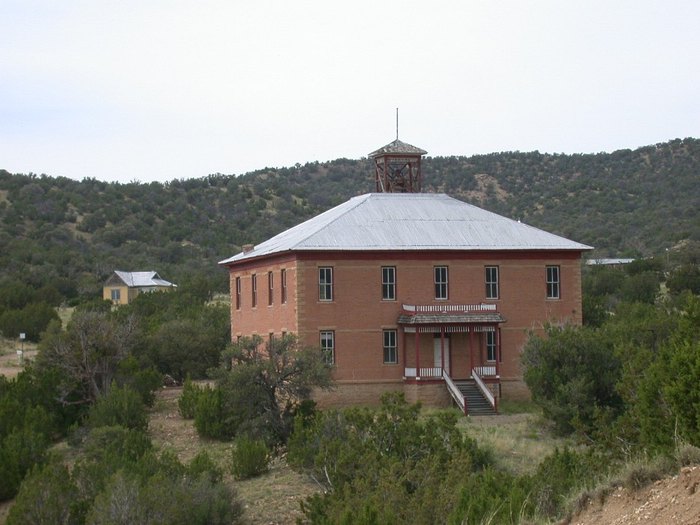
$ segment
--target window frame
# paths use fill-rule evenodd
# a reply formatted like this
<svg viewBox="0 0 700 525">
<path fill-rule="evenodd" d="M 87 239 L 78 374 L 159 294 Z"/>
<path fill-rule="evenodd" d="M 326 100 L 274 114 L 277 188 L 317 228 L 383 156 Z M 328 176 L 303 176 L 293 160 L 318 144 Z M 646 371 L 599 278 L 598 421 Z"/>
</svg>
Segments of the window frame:
<svg viewBox="0 0 700 525">
<path fill-rule="evenodd" d="M 121 289 L 117 288 L 112 288 L 111 290 L 110 288 L 110 293 L 111 301 L 117 303 L 121 302 Z"/>
<path fill-rule="evenodd" d="M 239 276 L 235 278 L 235 304 L 236 310 L 240 310 L 242 305 L 241 288 L 241 277 Z"/>
<path fill-rule="evenodd" d="M 435 300 L 449 300 L 449 267 L 445 265 L 439 266 L 434 266 L 434 282 Z M 438 272 L 442 273 L 444 269 L 444 281 L 440 279 L 443 277 L 442 275 L 438 276 Z"/>
<path fill-rule="evenodd" d="M 281 269 L 280 274 L 280 280 L 281 282 L 280 286 L 281 290 L 281 304 L 287 304 L 287 274 L 286 269 Z"/>
<path fill-rule="evenodd" d="M 274 279 L 273 272 L 269 270 L 268 275 L 268 306 L 272 306 L 274 301 Z"/>
<path fill-rule="evenodd" d="M 257 307 L 257 274 L 252 274 L 251 277 L 251 291 L 252 307 L 255 308 Z"/>
<path fill-rule="evenodd" d="M 319 341 L 320 347 L 327 365 L 332 366 L 335 364 L 335 330 L 321 330 L 319 333 Z"/>
<path fill-rule="evenodd" d="M 396 266 L 381 266 L 381 271 L 382 301 L 396 301 Z"/>
<path fill-rule="evenodd" d="M 491 299 L 496 300 L 500 299 L 500 270 L 498 265 L 488 265 L 484 267 L 485 269 L 485 295 L 486 299 Z"/>
<path fill-rule="evenodd" d="M 323 266 L 318 268 L 318 281 L 319 293 L 318 297 L 320 302 L 332 302 L 334 299 L 333 266 Z"/>
<path fill-rule="evenodd" d="M 398 331 L 395 329 L 386 329 L 382 331 L 383 359 L 383 364 L 398 364 Z M 391 340 L 393 335 L 393 342 Z"/>
<path fill-rule="evenodd" d="M 547 265 L 546 268 L 545 280 L 546 286 L 546 299 L 551 300 L 557 300 L 561 299 L 561 273 L 559 265 Z"/>
</svg>

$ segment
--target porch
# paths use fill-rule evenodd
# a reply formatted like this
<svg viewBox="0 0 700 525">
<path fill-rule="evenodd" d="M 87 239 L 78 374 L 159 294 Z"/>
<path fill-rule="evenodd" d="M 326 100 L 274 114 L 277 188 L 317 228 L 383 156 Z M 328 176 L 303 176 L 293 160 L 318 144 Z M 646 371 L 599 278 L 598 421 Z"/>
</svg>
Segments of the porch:
<svg viewBox="0 0 700 525">
<path fill-rule="evenodd" d="M 452 398 L 465 414 L 477 413 L 478 393 L 491 408 L 491 413 L 497 413 L 500 378 L 501 344 L 500 324 L 506 321 L 493 304 L 404 305 L 398 321 L 403 333 L 402 349 L 404 368 L 404 381 L 408 383 L 444 382 Z"/>
</svg>

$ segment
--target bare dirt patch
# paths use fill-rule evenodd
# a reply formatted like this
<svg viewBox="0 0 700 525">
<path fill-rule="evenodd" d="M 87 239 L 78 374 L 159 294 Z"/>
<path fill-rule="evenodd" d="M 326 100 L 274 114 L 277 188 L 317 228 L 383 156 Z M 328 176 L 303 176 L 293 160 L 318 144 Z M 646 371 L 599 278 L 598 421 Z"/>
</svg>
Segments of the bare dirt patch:
<svg viewBox="0 0 700 525">
<path fill-rule="evenodd" d="M 13 378 L 17 376 L 23 368 L 23 365 L 20 361 L 20 357 L 16 352 L 23 347 L 18 343 L 5 339 L 0 344 L 0 375 L 4 375 L 8 378 Z M 24 362 L 33 359 L 36 355 L 37 351 L 35 345 L 30 343 L 25 343 L 22 358 Z"/>
<path fill-rule="evenodd" d="M 700 525 L 700 466 L 696 465 L 682 468 L 678 475 L 660 480 L 643 489 L 632 491 L 619 487 L 603 501 L 590 501 L 583 511 L 571 520 L 571 525 L 606 525 L 659 524 Z"/>
<path fill-rule="evenodd" d="M 210 457 L 226 472 L 224 481 L 236 490 L 245 508 L 247 522 L 253 525 L 271 525 L 293 523 L 302 516 L 300 505 L 301 501 L 318 490 L 317 485 L 288 467 L 284 458 L 276 458 L 271 462 L 270 471 L 266 474 L 250 480 L 236 481 L 228 472 L 233 444 L 200 438 L 195 429 L 192 420 L 185 420 L 179 415 L 177 401 L 181 393 L 182 387 L 161 389 L 157 394 L 157 400 L 150 416 L 149 433 L 155 445 L 172 450 L 182 462 L 189 462 L 200 450 L 206 450 Z"/>
</svg>

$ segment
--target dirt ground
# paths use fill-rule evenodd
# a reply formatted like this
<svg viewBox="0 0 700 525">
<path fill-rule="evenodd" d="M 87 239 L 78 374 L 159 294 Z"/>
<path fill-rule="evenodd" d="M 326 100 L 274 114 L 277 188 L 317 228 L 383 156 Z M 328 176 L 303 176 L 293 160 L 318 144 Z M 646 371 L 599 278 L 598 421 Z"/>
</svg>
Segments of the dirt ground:
<svg viewBox="0 0 700 525">
<path fill-rule="evenodd" d="M 0 375 L 4 375 L 8 378 L 13 378 L 17 376 L 22 369 L 19 357 L 16 351 L 20 347 L 13 348 L 5 343 L 0 349 Z M 25 359 L 33 359 L 36 355 L 37 351 L 34 345 L 25 344 L 25 348 L 22 357 Z"/>
<path fill-rule="evenodd" d="M 620 487 L 607 497 L 602 505 L 596 501 L 591 501 L 581 514 L 577 516 L 571 521 L 571 525 L 635 525 L 640 524 L 657 525 L 700 525 L 700 466 L 683 467 L 679 474 L 670 478 L 662 479 L 643 489 L 632 492 Z"/>
</svg>

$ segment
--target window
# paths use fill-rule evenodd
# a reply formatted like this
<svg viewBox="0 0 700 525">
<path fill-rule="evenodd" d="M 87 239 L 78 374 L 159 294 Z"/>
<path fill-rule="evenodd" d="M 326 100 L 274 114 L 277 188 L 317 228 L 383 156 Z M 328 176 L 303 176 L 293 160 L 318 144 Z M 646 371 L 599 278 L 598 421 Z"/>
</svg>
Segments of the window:
<svg viewBox="0 0 700 525">
<path fill-rule="evenodd" d="M 392 301 L 396 299 L 396 267 L 382 267 L 382 300 L 390 300 Z"/>
<path fill-rule="evenodd" d="M 256 307 L 257 305 L 257 275 L 254 273 L 251 277 L 252 302 L 252 307 Z"/>
<path fill-rule="evenodd" d="M 560 270 L 559 266 L 546 266 L 546 294 L 547 299 L 560 299 Z"/>
<path fill-rule="evenodd" d="M 111 300 L 114 302 L 120 302 L 120 289 L 111 289 Z"/>
<path fill-rule="evenodd" d="M 496 361 L 496 331 L 490 331 L 486 333 L 486 347 L 487 361 Z"/>
<path fill-rule="evenodd" d="M 397 345 L 397 330 L 383 330 L 383 362 L 386 364 L 398 364 Z"/>
<path fill-rule="evenodd" d="M 238 311 L 241 307 L 241 279 L 240 277 L 236 277 L 235 282 L 235 306 Z"/>
<path fill-rule="evenodd" d="M 486 290 L 485 295 L 487 299 L 499 299 L 499 270 L 498 266 L 485 266 L 485 284 Z"/>
<path fill-rule="evenodd" d="M 270 270 L 270 272 L 268 272 L 268 306 L 271 306 L 273 303 L 273 293 L 274 283 L 273 274 Z"/>
<path fill-rule="evenodd" d="M 281 303 L 284 304 L 287 302 L 287 278 L 286 269 L 282 269 L 281 272 Z"/>
<path fill-rule="evenodd" d="M 334 353 L 334 331 L 320 331 L 320 346 L 325 359 L 326 363 L 330 365 L 334 364 L 335 360 Z"/>
<path fill-rule="evenodd" d="M 333 301 L 333 267 L 320 267 L 319 270 L 319 300 L 324 301 Z"/>
<path fill-rule="evenodd" d="M 448 267 L 444 266 L 438 266 L 434 268 L 435 299 L 444 300 L 448 299 Z"/>
</svg>

